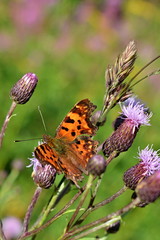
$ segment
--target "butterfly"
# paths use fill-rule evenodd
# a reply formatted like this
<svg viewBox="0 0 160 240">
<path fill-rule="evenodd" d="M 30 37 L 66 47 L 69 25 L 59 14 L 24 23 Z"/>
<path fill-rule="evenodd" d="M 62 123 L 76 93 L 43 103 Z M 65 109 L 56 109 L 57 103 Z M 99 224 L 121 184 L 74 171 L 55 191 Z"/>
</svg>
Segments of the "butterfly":
<svg viewBox="0 0 160 240">
<path fill-rule="evenodd" d="M 90 100 L 84 99 L 77 103 L 70 111 L 66 116 L 59 126 L 56 131 L 55 138 L 48 135 L 43 135 L 43 143 L 36 147 L 34 151 L 35 157 L 39 160 L 41 164 L 51 164 L 56 170 L 59 174 L 63 173 L 67 179 L 72 180 L 78 188 L 78 181 L 82 180 L 83 176 L 82 175 L 83 173 L 87 175 L 88 173 L 86 168 L 88 160 L 96 153 L 98 142 L 92 139 L 92 136 L 96 134 L 97 128 L 91 121 L 90 118 L 92 114 L 96 107 Z"/>
</svg>

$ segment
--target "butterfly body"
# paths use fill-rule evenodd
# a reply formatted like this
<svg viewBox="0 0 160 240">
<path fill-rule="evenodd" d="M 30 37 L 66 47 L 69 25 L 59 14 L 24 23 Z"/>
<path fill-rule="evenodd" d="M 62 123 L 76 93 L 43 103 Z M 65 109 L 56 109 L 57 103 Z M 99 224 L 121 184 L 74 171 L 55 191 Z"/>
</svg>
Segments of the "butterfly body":
<svg viewBox="0 0 160 240">
<path fill-rule="evenodd" d="M 86 98 L 75 105 L 67 115 L 58 128 L 55 137 L 52 137 L 48 135 L 43 135 L 43 144 L 41 144 L 35 149 L 34 153 L 36 158 L 43 164 L 47 164 L 47 163 L 51 164 L 55 168 L 58 173 L 64 173 L 67 178 L 70 179 L 78 186 L 77 182 L 83 178 L 82 173 L 87 174 L 86 166 L 89 159 L 95 154 L 98 143 L 91 138 L 95 133 L 97 129 L 90 120 L 91 114 L 96 107 Z"/>
</svg>

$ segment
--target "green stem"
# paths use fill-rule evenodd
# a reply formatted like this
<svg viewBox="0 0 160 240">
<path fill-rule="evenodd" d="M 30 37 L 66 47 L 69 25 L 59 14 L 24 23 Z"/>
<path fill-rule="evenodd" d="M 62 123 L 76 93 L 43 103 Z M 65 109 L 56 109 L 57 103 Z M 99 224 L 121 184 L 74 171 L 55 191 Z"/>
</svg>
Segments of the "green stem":
<svg viewBox="0 0 160 240">
<path fill-rule="evenodd" d="M 110 220 L 114 217 L 118 217 L 123 215 L 123 214 L 136 207 L 136 205 L 140 203 L 140 199 L 137 198 L 130 203 L 124 207 L 117 211 L 112 213 L 107 216 L 90 223 L 83 226 L 75 229 L 71 231 L 66 233 L 62 239 L 64 240 L 67 239 L 71 239 L 73 240 L 73 237 L 75 234 L 80 233 L 88 229 L 92 228 L 92 229 L 96 226 L 100 224 L 104 223 L 109 220 Z M 71 236 L 72 238 L 70 238 Z"/>
<path fill-rule="evenodd" d="M 64 185 L 62 184 L 58 192 L 54 195 L 53 195 L 48 204 L 46 208 L 43 213 L 43 214 L 40 219 L 40 220 L 34 227 L 34 229 L 39 227 L 42 226 L 42 225 L 46 219 L 48 215 L 53 207 L 57 199 L 57 193 L 58 195 L 61 191 Z"/>
<path fill-rule="evenodd" d="M 87 196 L 93 182 L 94 178 L 94 176 L 90 175 L 89 176 L 88 181 L 86 185 L 86 187 L 82 195 L 79 203 L 76 209 L 69 222 L 67 226 L 66 231 L 68 231 L 72 225 L 75 219 L 79 212 L 79 211 L 81 208 Z"/>
<path fill-rule="evenodd" d="M 78 235 L 77 235 L 74 237 L 73 237 L 69 239 L 75 240 L 80 239 L 86 236 L 99 230 L 103 228 L 105 228 L 118 221 L 122 219 L 121 218 L 120 216 L 117 216 L 112 219 L 93 228 L 92 228 L 87 231 L 83 232 Z"/>
<path fill-rule="evenodd" d="M 87 209 L 86 212 L 83 213 L 79 218 L 76 223 L 79 224 L 83 222 L 90 213 L 98 209 L 103 206 L 104 206 L 108 204 L 117 198 L 125 192 L 128 188 L 126 186 L 122 186 L 124 187 L 122 188 L 110 197 L 104 200 L 103 201 L 96 204 Z"/>
<path fill-rule="evenodd" d="M 3 139 L 4 137 L 5 131 L 12 116 L 12 114 L 15 109 L 17 105 L 17 103 L 13 101 L 9 110 L 4 121 L 3 125 L 1 129 L 0 136 L 0 149 L 2 146 Z"/>
<path fill-rule="evenodd" d="M 10 194 L 10 190 L 11 190 L 13 185 L 19 174 L 19 171 L 16 169 L 14 167 L 6 179 L 1 188 L 0 197 L 0 202 L 3 202 L 5 197 Z"/>
<path fill-rule="evenodd" d="M 34 235 L 38 233 L 42 230 L 49 226 L 50 225 L 56 220 L 63 215 L 66 211 L 77 199 L 80 195 L 81 195 L 82 191 L 79 191 L 64 207 L 55 215 L 49 220 L 46 223 L 39 227 L 31 231 L 25 233 L 18 239 L 20 240 L 25 239 Z"/>
</svg>

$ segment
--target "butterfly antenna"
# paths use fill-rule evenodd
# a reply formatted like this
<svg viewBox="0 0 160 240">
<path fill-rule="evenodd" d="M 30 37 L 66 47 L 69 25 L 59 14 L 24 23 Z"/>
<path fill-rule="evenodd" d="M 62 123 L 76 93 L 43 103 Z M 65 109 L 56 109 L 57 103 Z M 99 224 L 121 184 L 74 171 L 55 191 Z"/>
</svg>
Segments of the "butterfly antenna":
<svg viewBox="0 0 160 240">
<path fill-rule="evenodd" d="M 45 132 L 47 132 L 47 130 L 43 116 L 42 112 L 41 111 L 40 106 L 38 106 L 38 109 L 42 122 Z"/>
<path fill-rule="evenodd" d="M 14 142 L 20 142 L 34 140 L 41 140 L 43 138 L 41 137 L 42 138 L 38 138 L 26 139 L 18 140 L 14 140 Z"/>
</svg>

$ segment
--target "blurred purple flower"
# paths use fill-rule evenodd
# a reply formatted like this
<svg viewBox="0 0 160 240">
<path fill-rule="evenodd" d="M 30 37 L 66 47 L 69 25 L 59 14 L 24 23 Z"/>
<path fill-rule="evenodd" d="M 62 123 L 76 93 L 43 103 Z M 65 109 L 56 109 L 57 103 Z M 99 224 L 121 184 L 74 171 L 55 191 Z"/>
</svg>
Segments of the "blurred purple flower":
<svg viewBox="0 0 160 240">
<path fill-rule="evenodd" d="M 13 161 L 12 166 L 13 168 L 19 170 L 19 171 L 23 169 L 24 167 L 24 161 L 20 159 L 17 159 Z"/>
<path fill-rule="evenodd" d="M 20 234 L 22 231 L 22 225 L 21 221 L 18 218 L 10 216 L 5 218 L 2 221 L 3 226 L 3 230 L 4 234 L 7 239 L 8 240 L 15 238 L 17 238 Z"/>
<path fill-rule="evenodd" d="M 122 5 L 124 1 L 122 0 L 106 0 L 105 3 L 105 7 L 104 7 L 106 18 L 107 16 L 107 20 L 113 24 L 115 24 L 119 23 L 122 17 L 122 9 L 123 5 Z"/>
<path fill-rule="evenodd" d="M 56 0 L 33 0 L 35 1 L 29 0 L 24 0 L 22 1 L 16 1 L 11 2 L 10 8 L 11 10 L 11 16 L 13 21 L 16 26 L 19 33 L 23 35 L 25 35 L 28 33 L 33 34 L 33 32 L 37 33 L 37 30 L 41 29 L 41 27 L 44 21 L 46 14 L 46 10 L 48 10 L 50 6 L 56 3 L 58 1 Z"/>
</svg>

